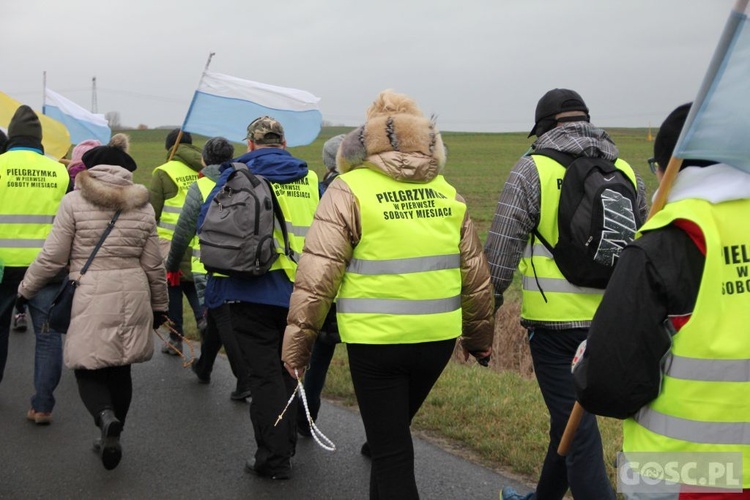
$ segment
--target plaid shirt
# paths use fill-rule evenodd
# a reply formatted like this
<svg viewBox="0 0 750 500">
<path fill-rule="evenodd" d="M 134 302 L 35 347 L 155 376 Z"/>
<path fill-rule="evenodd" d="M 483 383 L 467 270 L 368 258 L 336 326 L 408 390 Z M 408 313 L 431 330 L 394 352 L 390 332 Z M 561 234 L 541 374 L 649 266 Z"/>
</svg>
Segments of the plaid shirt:
<svg viewBox="0 0 750 500">
<path fill-rule="evenodd" d="M 532 156 L 524 155 L 514 166 L 501 193 L 485 247 L 485 252 L 488 259 L 492 281 L 497 295 L 502 295 L 511 283 L 531 234 L 539 222 L 541 205 L 541 189 L 539 175 Z M 575 155 L 590 157 L 600 157 L 614 161 L 620 152 L 606 132 L 586 122 L 572 122 L 555 128 L 539 137 L 532 146 L 532 151 L 538 149 L 552 149 Z M 525 327 L 530 328 L 535 326 L 556 330 L 579 328 L 588 328 L 592 321 L 548 322 L 531 321 L 521 318 L 521 324 Z M 638 199 L 638 208 L 644 221 L 649 213 L 645 195 L 645 184 L 636 172 Z"/>
</svg>

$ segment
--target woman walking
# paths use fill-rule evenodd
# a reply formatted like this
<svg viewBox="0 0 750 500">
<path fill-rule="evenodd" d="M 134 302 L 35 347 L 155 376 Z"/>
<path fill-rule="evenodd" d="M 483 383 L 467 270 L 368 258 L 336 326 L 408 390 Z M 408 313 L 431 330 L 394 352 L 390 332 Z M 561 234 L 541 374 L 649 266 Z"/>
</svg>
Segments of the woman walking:
<svg viewBox="0 0 750 500">
<path fill-rule="evenodd" d="M 77 190 L 66 195 L 62 200 L 51 231 L 42 250 L 28 269 L 18 290 L 20 300 L 31 298 L 52 278 L 70 265 L 69 278 L 80 280 L 74 296 L 70 325 L 64 347 L 64 365 L 74 370 L 81 398 L 102 433 L 94 446 L 107 470 L 114 469 L 120 461 L 122 453 L 119 437 L 127 415 L 132 395 L 131 364 L 149 360 L 154 352 L 152 329 L 159 326 L 166 314 L 168 301 L 165 270 L 158 243 L 154 213 L 147 188 L 132 183 L 132 173 L 136 168 L 135 162 L 127 153 L 128 137 L 117 133 L 108 146 L 99 146 L 85 153 L 82 159 L 87 169 L 76 176 Z M 117 212 L 113 228 L 94 257 L 88 270 L 81 276 L 81 270 Z"/>
<path fill-rule="evenodd" d="M 331 183 L 316 212 L 297 271 L 281 357 L 292 376 L 302 374 L 310 356 L 311 348 L 335 296 L 340 337 L 347 345 L 350 370 L 372 457 L 370 499 L 418 499 L 410 424 L 453 353 L 457 338 L 463 333 L 462 348 L 482 360 L 490 355 L 494 332 L 493 299 L 488 267 L 477 235 L 463 200 L 441 174 L 445 161 L 445 148 L 433 122 L 422 115 L 413 99 L 385 90 L 368 109 L 366 123 L 346 136 L 337 152 L 337 169 L 342 173 Z"/>
</svg>

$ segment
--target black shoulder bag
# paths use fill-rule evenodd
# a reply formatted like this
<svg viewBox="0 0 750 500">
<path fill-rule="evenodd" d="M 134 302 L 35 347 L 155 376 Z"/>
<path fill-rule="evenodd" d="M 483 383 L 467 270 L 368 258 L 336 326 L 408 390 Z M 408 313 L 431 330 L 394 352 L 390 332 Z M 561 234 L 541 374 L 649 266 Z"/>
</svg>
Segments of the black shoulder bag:
<svg viewBox="0 0 750 500">
<path fill-rule="evenodd" d="M 95 256 L 112 230 L 116 221 L 122 211 L 118 209 L 115 213 L 82 269 L 78 280 L 69 279 L 63 283 L 53 299 L 48 312 L 47 326 L 49 330 L 55 331 L 61 333 L 66 333 L 70 324 L 73 299 L 75 291 L 79 283 L 80 278 L 85 274 L 92 262 Z"/>
</svg>

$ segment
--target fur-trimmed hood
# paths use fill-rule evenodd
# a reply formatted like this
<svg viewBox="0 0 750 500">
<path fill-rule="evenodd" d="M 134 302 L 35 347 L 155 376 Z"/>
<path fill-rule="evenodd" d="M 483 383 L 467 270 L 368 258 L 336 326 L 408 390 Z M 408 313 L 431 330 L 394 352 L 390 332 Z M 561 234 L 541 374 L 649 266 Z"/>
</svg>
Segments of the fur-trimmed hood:
<svg viewBox="0 0 750 500">
<path fill-rule="evenodd" d="M 99 165 L 79 173 L 76 178 L 76 184 L 84 198 L 94 204 L 105 208 L 125 211 L 143 206 L 149 203 L 149 193 L 146 187 L 132 182 L 132 173 L 121 167 L 112 165 Z"/>
<path fill-rule="evenodd" d="M 360 166 L 378 170 L 397 180 L 411 182 L 426 182 L 431 180 L 441 172 L 446 162 L 446 155 L 441 136 L 433 120 L 425 117 L 409 97 L 389 91 L 383 91 L 368 110 L 366 123 L 348 134 L 341 143 L 336 159 L 336 169 L 342 174 Z"/>
</svg>

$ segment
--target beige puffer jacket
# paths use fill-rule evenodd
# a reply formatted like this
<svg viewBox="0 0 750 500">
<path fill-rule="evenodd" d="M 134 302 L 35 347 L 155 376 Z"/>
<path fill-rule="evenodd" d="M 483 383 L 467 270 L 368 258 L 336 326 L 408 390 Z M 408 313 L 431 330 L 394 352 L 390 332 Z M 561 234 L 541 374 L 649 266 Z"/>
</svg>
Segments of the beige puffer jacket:
<svg viewBox="0 0 750 500">
<path fill-rule="evenodd" d="M 70 262 L 70 277 L 75 280 L 117 209 L 123 210 L 113 229 L 95 257 L 75 293 L 70 327 L 65 341 L 64 358 L 66 366 L 72 369 L 97 369 L 110 366 L 119 366 L 149 360 L 153 354 L 152 311 L 167 311 L 168 301 L 165 270 L 159 249 L 154 212 L 149 202 L 149 192 L 144 186 L 133 184 L 131 172 L 118 166 L 99 165 L 77 175 L 76 184 L 81 189 L 68 194 L 63 198 L 50 233 L 41 252 L 29 268 L 19 288 L 19 293 L 28 298 L 34 296 L 47 282 Z"/>
<path fill-rule="evenodd" d="M 307 367 L 313 343 L 321 327 L 361 236 L 359 202 L 344 181 L 337 178 L 330 185 L 322 198 L 315 215 L 313 223 L 306 236 L 304 250 L 298 266 L 282 348 L 282 360 L 291 368 Z M 366 125 L 348 134 L 340 147 L 336 167 L 343 173 L 354 168 L 367 168 L 379 171 L 397 180 L 412 183 L 425 183 L 435 178 L 440 172 L 445 161 L 444 148 L 439 134 L 434 130 L 430 121 L 422 117 L 397 115 L 368 120 Z M 463 330 L 462 344 L 470 351 L 484 351 L 492 346 L 494 334 L 494 298 L 487 261 L 474 226 L 467 212 L 462 226 L 460 246 L 461 262 Z M 400 147 L 400 151 L 394 151 L 392 145 L 395 141 Z M 458 195 L 458 201 L 466 202 Z M 390 139 L 398 136 L 398 141 Z"/>
</svg>

